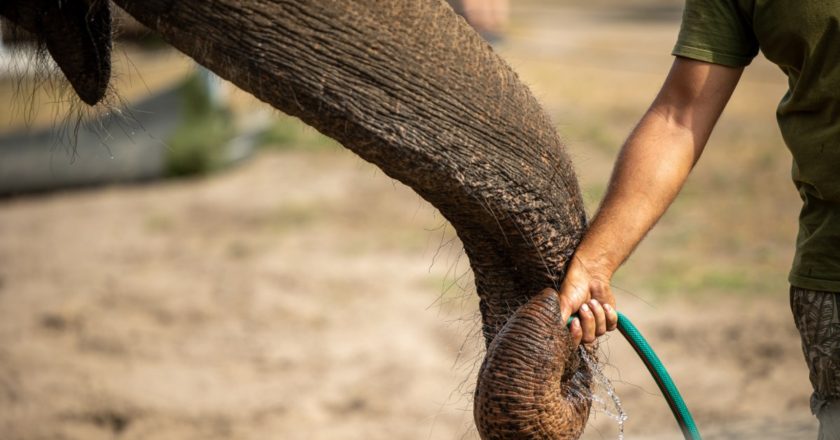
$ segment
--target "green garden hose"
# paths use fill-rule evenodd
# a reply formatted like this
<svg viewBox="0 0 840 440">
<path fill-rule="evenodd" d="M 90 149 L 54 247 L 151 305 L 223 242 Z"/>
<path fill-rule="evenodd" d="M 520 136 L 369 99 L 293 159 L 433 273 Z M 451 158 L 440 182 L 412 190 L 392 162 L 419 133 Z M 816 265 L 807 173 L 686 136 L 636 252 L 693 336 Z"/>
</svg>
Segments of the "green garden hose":
<svg viewBox="0 0 840 440">
<path fill-rule="evenodd" d="M 618 329 L 639 356 L 651 374 L 666 400 L 679 425 L 686 440 L 701 440 L 699 431 L 686 405 L 675 384 L 659 358 L 655 353 L 650 345 L 644 338 L 639 331 L 626 316 L 618 312 Z"/>
<path fill-rule="evenodd" d="M 644 363 L 662 392 L 684 435 L 686 440 L 701 440 L 699 431 L 684 401 L 671 377 L 650 345 L 644 338 L 639 331 L 626 316 L 618 312 L 618 329 L 636 352 Z"/>
</svg>

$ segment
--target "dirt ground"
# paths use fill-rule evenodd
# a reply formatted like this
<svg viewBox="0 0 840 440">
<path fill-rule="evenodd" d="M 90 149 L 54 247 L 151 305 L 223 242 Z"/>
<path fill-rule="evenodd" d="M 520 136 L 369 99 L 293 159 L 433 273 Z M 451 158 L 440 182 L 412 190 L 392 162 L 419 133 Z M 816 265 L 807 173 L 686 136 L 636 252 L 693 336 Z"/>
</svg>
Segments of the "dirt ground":
<svg viewBox="0 0 840 440">
<path fill-rule="evenodd" d="M 475 439 L 470 394 L 481 353 L 476 306 L 467 262 L 452 231 L 433 209 L 408 189 L 339 147 L 313 149 L 268 149 L 243 165 L 209 177 L 132 186 L 115 186 L 0 200 L 0 439 L 454 439 Z M 797 199 L 788 178 L 789 160 L 774 125 L 773 110 L 784 89 L 784 80 L 766 61 L 758 60 L 742 81 L 700 165 L 676 205 L 615 279 L 618 305 L 648 337 L 679 386 L 706 439 L 815 439 L 816 422 L 807 410 L 810 384 L 789 310 L 785 277 L 794 239 Z M 668 66 L 679 15 L 670 5 L 619 10 L 596 3 L 592 10 L 525 2 L 516 7 L 508 39 L 498 48 L 549 109 L 569 143 L 589 206 L 594 206 L 603 191 L 616 150 L 659 86 Z M 626 414 L 625 439 L 672 439 L 681 437 L 666 405 L 643 366 L 617 333 L 601 343 L 605 374 L 614 382 Z M 594 413 L 584 439 L 617 438 L 617 423 L 602 413 Z"/>
</svg>

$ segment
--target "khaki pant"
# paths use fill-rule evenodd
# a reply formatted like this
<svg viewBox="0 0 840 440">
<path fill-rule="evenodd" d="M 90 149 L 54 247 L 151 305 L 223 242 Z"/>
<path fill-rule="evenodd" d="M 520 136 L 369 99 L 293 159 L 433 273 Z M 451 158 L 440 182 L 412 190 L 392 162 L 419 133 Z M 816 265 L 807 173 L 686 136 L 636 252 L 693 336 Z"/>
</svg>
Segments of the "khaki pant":
<svg viewBox="0 0 840 440">
<path fill-rule="evenodd" d="M 820 423 L 819 440 L 840 440 L 840 293 L 817 291 L 791 287 L 790 300 L 795 324 L 801 335 L 803 353 L 809 369 L 809 378 L 813 387 L 813 393 L 811 397 L 811 410 L 817 417 Z"/>
</svg>

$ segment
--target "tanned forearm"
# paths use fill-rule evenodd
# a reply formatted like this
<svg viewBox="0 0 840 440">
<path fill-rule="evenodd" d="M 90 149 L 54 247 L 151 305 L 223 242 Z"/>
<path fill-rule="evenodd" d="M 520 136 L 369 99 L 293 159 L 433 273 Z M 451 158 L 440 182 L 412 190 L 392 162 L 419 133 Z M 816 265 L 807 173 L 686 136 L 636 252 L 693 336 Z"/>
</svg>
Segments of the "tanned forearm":
<svg viewBox="0 0 840 440">
<path fill-rule="evenodd" d="M 614 299 L 609 287 L 611 277 L 662 215 L 676 196 L 703 150 L 714 126 L 737 83 L 743 68 L 734 68 L 677 58 L 660 92 L 622 148 L 617 161 L 604 199 L 570 265 L 560 293 L 561 307 L 565 317 L 578 310 L 581 321 L 573 324 L 572 331 L 576 338 L 590 343 L 606 331 L 614 329 L 617 318 Z"/>
<path fill-rule="evenodd" d="M 696 144 L 690 130 L 651 108 L 646 113 L 625 143 L 616 162 L 607 192 L 584 240 L 580 244 L 576 254 L 601 275 L 611 275 L 622 264 L 675 198 L 699 156 L 702 146 Z"/>
</svg>

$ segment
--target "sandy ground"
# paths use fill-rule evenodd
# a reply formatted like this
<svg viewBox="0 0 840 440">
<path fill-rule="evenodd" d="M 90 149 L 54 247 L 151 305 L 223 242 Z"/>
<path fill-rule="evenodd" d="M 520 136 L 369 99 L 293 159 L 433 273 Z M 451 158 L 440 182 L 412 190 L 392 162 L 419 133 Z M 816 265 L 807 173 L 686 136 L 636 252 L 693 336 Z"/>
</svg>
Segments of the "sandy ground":
<svg viewBox="0 0 840 440">
<path fill-rule="evenodd" d="M 467 262 L 452 232 L 434 210 L 406 188 L 344 150 L 325 148 L 315 151 L 269 150 L 239 167 L 211 177 L 128 187 L 111 187 L 0 200 L 0 439 L 212 439 L 216 438 L 357 439 L 474 439 L 470 394 L 481 353 L 476 308 Z M 616 280 L 618 303 L 648 337 L 680 387 L 706 439 L 814 439 L 816 422 L 808 412 L 808 376 L 788 307 L 784 273 L 790 257 L 796 201 L 786 177 L 787 157 L 766 157 L 755 145 L 781 146 L 772 125 L 772 109 L 784 82 L 760 60 L 743 81 L 707 154 L 679 202 Z M 538 4 L 518 11 L 508 41 L 499 48 L 545 103 L 566 135 L 590 206 L 600 196 L 616 148 L 662 80 L 678 22 L 667 9 L 653 21 L 575 9 L 545 9 Z M 624 436 L 630 439 L 672 439 L 681 437 L 667 407 L 641 364 L 617 333 L 602 342 L 605 375 L 613 381 L 628 415 Z M 584 437 L 588 439 L 617 438 L 617 425 L 610 417 L 595 413 Z M 751 173 L 720 172 L 718 166 L 730 162 Z M 758 187 L 772 190 L 763 198 L 753 191 Z"/>
<path fill-rule="evenodd" d="M 114 188 L 5 201 L 0 216 L 0 426 L 4 439 L 67 438 L 472 438 L 469 390 L 478 357 L 474 300 L 458 286 L 445 289 L 466 271 L 457 244 L 446 245 L 451 236 L 433 210 L 411 192 L 349 154 L 342 152 L 268 153 L 238 169 L 211 178 L 128 188 Z M 794 429 L 798 433 L 809 433 L 813 424 L 807 412 L 807 378 L 785 300 L 780 294 L 762 300 L 714 298 L 705 302 L 661 301 L 650 305 L 620 292 L 619 301 L 650 339 L 680 385 L 702 428 L 713 438 L 804 438 L 797 435 L 767 436 L 767 430 Z M 617 334 L 605 344 L 606 375 L 616 382 L 628 419 L 627 438 L 674 438 L 676 432 L 667 409 L 645 371 Z M 596 414 L 588 438 L 615 438 L 617 430 L 613 420 Z"/>
<path fill-rule="evenodd" d="M 440 263 L 429 269 L 442 234 L 423 230 L 442 227 L 442 222 L 406 188 L 397 187 L 347 152 L 320 155 L 302 154 L 266 155 L 237 170 L 211 179 L 132 188 L 119 188 L 4 202 L 0 219 L 0 272 L 3 286 L 0 295 L 0 430 L 5 438 L 264 438 L 267 432 L 281 438 L 455 438 L 467 429 L 470 416 L 457 385 L 467 379 L 476 352 L 465 351 L 466 372 L 456 360 L 467 333 L 455 319 L 465 314 L 467 331 L 473 325 L 472 306 L 460 312 L 436 304 L 451 256 L 443 249 Z"/>
</svg>

